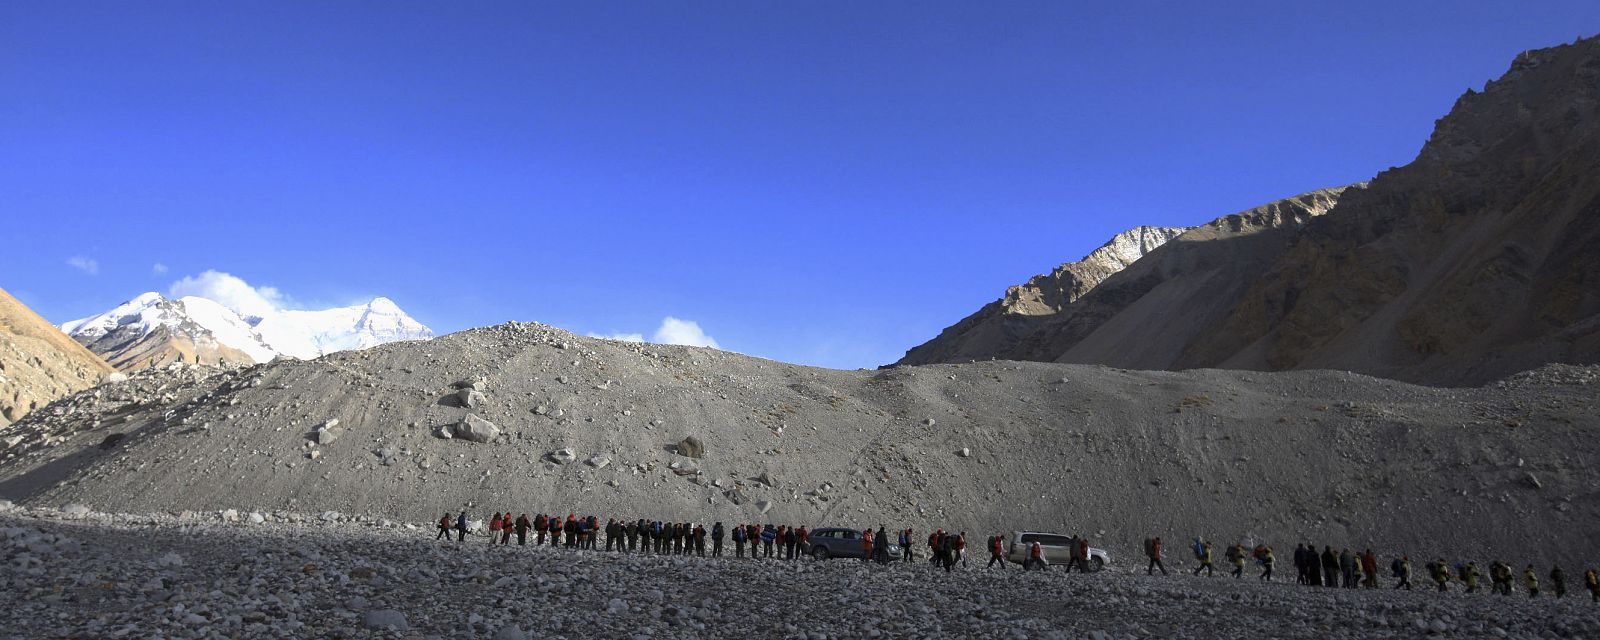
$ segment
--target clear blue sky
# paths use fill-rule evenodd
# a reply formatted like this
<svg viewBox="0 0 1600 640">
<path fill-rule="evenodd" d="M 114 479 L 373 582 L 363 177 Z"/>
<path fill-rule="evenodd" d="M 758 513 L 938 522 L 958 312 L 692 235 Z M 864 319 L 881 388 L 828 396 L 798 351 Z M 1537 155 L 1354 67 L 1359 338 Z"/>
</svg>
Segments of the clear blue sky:
<svg viewBox="0 0 1600 640">
<path fill-rule="evenodd" d="M 774 359 L 843 368 L 883 365 L 1031 275 L 1076 258 L 1133 224 L 1191 224 L 1305 190 L 1357 181 L 1410 160 L 1458 95 L 1503 73 L 1516 53 L 1600 32 L 1600 2 L 846 2 L 739 2 L 0 2 L 0 283 L 53 322 L 91 314 L 185 276 L 218 269 L 309 304 L 340 304 L 381 293 L 441 333 L 514 319 L 542 321 L 583 333 L 649 333 L 668 315 L 696 321 L 725 348 Z"/>
</svg>

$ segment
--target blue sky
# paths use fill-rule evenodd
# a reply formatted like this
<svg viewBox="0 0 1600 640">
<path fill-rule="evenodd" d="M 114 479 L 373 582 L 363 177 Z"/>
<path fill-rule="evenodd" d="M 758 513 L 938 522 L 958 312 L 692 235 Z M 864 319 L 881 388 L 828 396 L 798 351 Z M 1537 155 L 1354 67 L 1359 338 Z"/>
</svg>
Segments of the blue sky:
<svg viewBox="0 0 1600 640">
<path fill-rule="evenodd" d="M 1138 224 L 1190 224 L 1306 190 L 1358 181 L 1410 160 L 1458 95 L 1503 73 L 1516 53 L 1600 32 L 1600 2 L 1099 3 L 739 2 L 140 2 L 0 2 L 0 284 L 55 323 L 99 312 L 137 294 L 213 269 L 277 291 L 298 306 L 333 305 L 384 294 L 440 333 L 516 319 L 545 322 L 583 333 L 651 335 L 667 316 L 695 321 L 725 349 L 792 362 L 843 368 L 883 365 L 1029 276 L 1082 256 L 1119 231 Z"/>
</svg>

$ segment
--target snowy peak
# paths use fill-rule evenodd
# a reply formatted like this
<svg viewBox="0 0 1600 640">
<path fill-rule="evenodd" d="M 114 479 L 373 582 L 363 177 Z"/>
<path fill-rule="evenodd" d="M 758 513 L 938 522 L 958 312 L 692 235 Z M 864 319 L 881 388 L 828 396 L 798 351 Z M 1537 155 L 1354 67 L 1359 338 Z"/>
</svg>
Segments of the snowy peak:
<svg viewBox="0 0 1600 640">
<path fill-rule="evenodd" d="M 152 291 L 133 298 L 102 314 L 65 323 L 61 330 L 124 371 L 176 361 L 200 363 L 262 363 L 282 355 L 308 359 L 336 351 L 365 348 L 394 341 L 432 338 L 432 331 L 406 314 L 390 298 L 376 298 L 366 304 L 316 311 L 289 310 L 247 317 L 213 300 L 192 296 L 170 299 Z"/>
</svg>

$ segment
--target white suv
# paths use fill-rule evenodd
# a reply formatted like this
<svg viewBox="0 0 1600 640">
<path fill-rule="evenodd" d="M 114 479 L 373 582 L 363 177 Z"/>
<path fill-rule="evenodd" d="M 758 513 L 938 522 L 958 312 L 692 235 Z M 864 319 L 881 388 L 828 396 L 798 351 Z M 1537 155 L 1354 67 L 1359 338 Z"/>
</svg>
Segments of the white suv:
<svg viewBox="0 0 1600 640">
<path fill-rule="evenodd" d="M 1033 568 L 1028 547 L 1036 540 L 1040 545 L 1044 565 L 1067 565 L 1071 557 L 1073 539 L 1067 535 L 1039 532 L 1013 532 L 1010 536 L 1010 541 L 1005 558 L 1008 561 L 1020 564 L 1027 568 Z M 1088 571 L 1099 572 L 1110 562 L 1109 554 L 1101 549 L 1089 547 L 1087 565 Z"/>
</svg>

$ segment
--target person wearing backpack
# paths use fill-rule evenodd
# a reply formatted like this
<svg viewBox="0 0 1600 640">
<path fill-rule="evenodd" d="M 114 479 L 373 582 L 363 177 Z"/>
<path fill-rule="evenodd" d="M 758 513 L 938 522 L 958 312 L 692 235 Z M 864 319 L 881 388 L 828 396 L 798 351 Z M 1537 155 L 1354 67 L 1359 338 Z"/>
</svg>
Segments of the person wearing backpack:
<svg viewBox="0 0 1600 640">
<path fill-rule="evenodd" d="M 1272 574 L 1275 562 L 1275 557 L 1270 546 L 1265 547 L 1260 560 L 1264 570 L 1257 580 L 1272 581 Z"/>
<path fill-rule="evenodd" d="M 448 538 L 450 534 L 451 524 L 451 518 L 449 513 L 445 512 L 438 523 L 438 533 L 436 536 L 436 541 L 442 538 Z"/>
<path fill-rule="evenodd" d="M 489 540 L 492 546 L 497 542 L 501 529 L 501 514 L 497 511 L 491 518 L 488 525 L 489 535 Z"/>
<path fill-rule="evenodd" d="M 900 538 L 901 540 L 900 545 L 902 549 L 903 556 L 903 560 L 908 562 L 914 560 L 913 541 L 913 531 L 910 527 L 902 531 Z"/>
<path fill-rule="evenodd" d="M 873 546 L 874 540 L 871 528 L 862 530 L 861 536 L 862 562 L 870 562 L 873 558 Z"/>
<path fill-rule="evenodd" d="M 1225 554 L 1225 559 L 1236 568 L 1231 573 L 1236 579 L 1241 578 L 1244 564 L 1244 553 L 1242 545 L 1236 543 L 1229 547 Z"/>
<path fill-rule="evenodd" d="M 526 546 L 527 533 L 532 524 L 526 513 L 519 515 L 514 524 L 519 546 Z"/>
<path fill-rule="evenodd" d="M 467 516 L 466 511 L 463 510 L 458 516 L 456 521 L 457 539 L 458 542 L 464 541 L 464 539 L 468 529 Z"/>
<path fill-rule="evenodd" d="M 711 533 L 713 546 L 712 557 L 720 557 L 722 552 L 724 535 L 725 535 L 723 524 L 719 521 L 714 523 Z"/>
<path fill-rule="evenodd" d="M 1207 577 L 1214 577 L 1214 572 L 1212 547 L 1210 542 L 1203 542 L 1197 557 L 1199 564 L 1193 573 L 1197 578 L 1202 571 L 1206 571 Z"/>
<path fill-rule="evenodd" d="M 945 534 L 942 552 L 944 559 L 944 566 L 947 572 L 951 572 L 958 559 L 958 550 L 957 548 L 959 539 L 956 534 Z"/>
<path fill-rule="evenodd" d="M 1369 547 L 1360 557 L 1361 568 L 1364 576 L 1363 586 L 1368 589 L 1372 589 L 1377 587 L 1377 563 L 1376 556 Z"/>
<path fill-rule="evenodd" d="M 889 550 L 888 538 L 884 526 L 881 524 L 874 537 L 874 545 L 875 559 L 881 564 L 886 564 L 889 559 Z"/>
<path fill-rule="evenodd" d="M 1160 568 L 1164 575 L 1169 575 L 1162 561 L 1162 542 L 1160 537 L 1155 537 L 1148 542 L 1147 547 L 1147 555 L 1149 559 L 1149 563 L 1147 567 L 1147 575 L 1153 575 L 1153 571 L 1157 568 Z"/>
<path fill-rule="evenodd" d="M 1563 598 L 1566 593 L 1565 580 L 1565 574 L 1557 564 L 1552 569 L 1550 573 L 1553 594 L 1557 598 Z"/>
<path fill-rule="evenodd" d="M 798 528 L 796 535 L 796 541 L 798 545 L 800 555 L 808 555 L 810 546 L 809 543 L 809 533 L 806 527 L 803 525 Z"/>
<path fill-rule="evenodd" d="M 1585 585 L 1591 594 L 1593 602 L 1600 603 L 1600 573 L 1597 573 L 1595 569 L 1591 568 L 1585 572 Z"/>
<path fill-rule="evenodd" d="M 1393 566 L 1395 577 L 1399 580 L 1393 589 L 1398 590 L 1403 588 L 1406 590 L 1412 590 L 1412 586 L 1409 580 L 1412 572 L 1410 562 L 1408 556 L 1403 556 L 1396 560 Z"/>
<path fill-rule="evenodd" d="M 773 556 L 773 546 L 776 539 L 776 530 L 773 525 L 768 524 L 763 527 L 761 534 L 761 538 L 763 554 L 763 559 L 771 559 Z"/>
<path fill-rule="evenodd" d="M 1003 571 L 1005 564 L 1003 557 L 1003 536 L 993 536 L 988 539 L 988 546 L 991 554 L 991 558 L 986 568 L 991 568 L 998 563 Z"/>
<path fill-rule="evenodd" d="M 1530 599 L 1538 597 L 1540 592 L 1538 578 L 1536 573 L 1532 564 L 1528 564 L 1524 572 L 1524 583 L 1529 595 Z"/>
<path fill-rule="evenodd" d="M 928 540 L 928 545 L 930 548 L 930 564 L 937 566 L 941 563 L 942 559 L 940 552 L 942 547 L 943 529 L 939 529 L 929 535 Z"/>
<path fill-rule="evenodd" d="M 1460 570 L 1460 576 L 1461 580 L 1465 586 L 1466 593 L 1476 593 L 1478 588 L 1478 580 L 1480 576 L 1479 570 L 1476 566 L 1475 561 L 1470 561 Z"/>
<path fill-rule="evenodd" d="M 735 545 L 736 557 L 743 558 L 744 550 L 744 545 L 746 537 L 745 526 L 742 524 L 736 524 L 731 534 L 731 537 Z"/>
<path fill-rule="evenodd" d="M 508 511 L 502 515 L 501 532 L 501 536 L 500 545 L 508 545 L 515 525 L 513 518 Z"/>
</svg>

